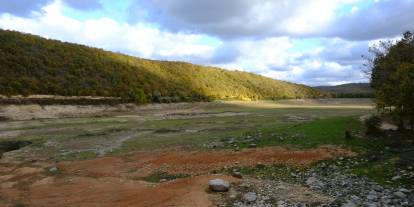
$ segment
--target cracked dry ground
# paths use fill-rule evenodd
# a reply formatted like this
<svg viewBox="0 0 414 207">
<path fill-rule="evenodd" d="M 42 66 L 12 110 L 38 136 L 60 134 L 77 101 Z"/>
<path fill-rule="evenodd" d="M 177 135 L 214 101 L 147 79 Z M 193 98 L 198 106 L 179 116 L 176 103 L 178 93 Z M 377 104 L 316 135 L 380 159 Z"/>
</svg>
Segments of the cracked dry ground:
<svg viewBox="0 0 414 207">
<path fill-rule="evenodd" d="M 0 163 L 0 206 L 14 206 L 18 204 L 29 206 L 105 206 L 111 207 L 116 206 L 214 206 L 224 198 L 221 194 L 208 193 L 208 180 L 215 178 L 222 178 L 234 183 L 239 183 L 250 178 L 237 179 L 224 174 L 213 174 L 219 172 L 223 172 L 222 169 L 234 166 L 254 166 L 260 163 L 264 165 L 280 164 L 295 165 L 308 165 L 316 161 L 328 159 L 338 156 L 346 156 L 352 154 L 348 151 L 340 148 L 328 147 L 306 150 L 295 150 L 278 147 L 266 147 L 268 148 L 247 149 L 237 152 L 227 150 L 205 151 L 187 151 L 180 149 L 169 149 L 154 151 L 145 151 L 132 153 L 119 156 L 111 156 L 89 160 L 53 163 L 36 161 L 23 163 Z M 143 178 L 159 171 L 175 174 L 188 174 L 188 177 L 175 179 L 160 183 L 152 183 L 144 181 Z M 52 167 L 57 167 L 56 173 L 49 172 Z"/>
</svg>

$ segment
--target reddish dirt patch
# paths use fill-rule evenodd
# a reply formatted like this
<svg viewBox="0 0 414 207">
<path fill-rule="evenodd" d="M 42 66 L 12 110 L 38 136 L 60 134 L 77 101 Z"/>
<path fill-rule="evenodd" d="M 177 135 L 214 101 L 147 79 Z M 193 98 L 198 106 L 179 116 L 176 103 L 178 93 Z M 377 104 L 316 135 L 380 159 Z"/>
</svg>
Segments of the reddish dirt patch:
<svg viewBox="0 0 414 207">
<path fill-rule="evenodd" d="M 228 166 L 238 165 L 243 166 L 253 166 L 260 162 L 266 165 L 275 164 L 285 164 L 306 165 L 316 161 L 330 158 L 339 155 L 350 155 L 349 151 L 332 147 L 308 150 L 290 150 L 278 147 L 263 148 L 243 150 L 239 153 L 226 150 L 218 151 L 194 151 L 172 150 L 139 152 L 119 157 L 108 157 L 82 161 L 64 162 L 56 164 L 60 172 L 57 176 L 47 176 L 47 172 L 39 175 L 39 173 L 33 174 L 30 183 L 17 183 L 12 187 L 0 189 L 3 199 L 12 203 L 18 201 L 34 206 L 173 206 L 213 206 L 211 195 L 206 193 L 207 184 L 209 179 L 220 177 L 208 175 L 208 172 Z M 156 171 L 166 171 L 172 173 L 186 173 L 196 175 L 189 178 L 180 179 L 156 185 L 143 182 L 138 179 Z M 24 166 L 20 166 L 14 171 L 19 172 L 19 168 L 25 170 Z M 228 180 L 235 181 L 232 177 L 223 177 Z M 3 172 L 3 176 L 11 173 Z M 4 182 L 8 180 L 6 175 Z M 30 172 L 27 176 L 31 176 Z"/>
<path fill-rule="evenodd" d="M 222 178 L 233 182 L 237 180 L 231 177 L 221 176 L 205 175 L 182 179 L 156 185 L 149 185 L 140 181 L 126 180 L 112 177 L 98 178 L 83 177 L 63 178 L 58 179 L 53 183 L 38 184 L 30 187 L 27 194 L 20 198 L 24 203 L 30 206 L 47 206 L 53 207 L 70 206 L 89 207 L 93 206 L 106 207 L 114 207 L 143 206 L 147 207 L 158 206 L 209 207 L 214 205 L 209 197 L 215 195 L 209 195 L 206 191 L 208 180 L 216 178 Z"/>
<path fill-rule="evenodd" d="M 163 171 L 175 173 L 201 174 L 226 167 L 238 165 L 243 166 L 253 166 L 260 162 L 265 165 L 278 164 L 306 165 L 314 162 L 331 158 L 335 156 L 344 155 L 350 155 L 350 152 L 339 148 L 323 148 L 307 150 L 291 150 L 279 147 L 269 147 L 267 148 L 249 149 L 237 152 L 227 150 L 215 151 L 194 151 L 192 152 L 180 150 L 172 150 L 145 152 L 139 152 L 123 157 L 109 157 L 84 161 L 68 162 L 63 162 L 58 165 L 59 169 L 65 174 L 73 174 L 92 177 L 113 176 L 119 176 L 127 172 L 137 171 L 136 175 L 144 176 L 155 171 Z"/>
</svg>

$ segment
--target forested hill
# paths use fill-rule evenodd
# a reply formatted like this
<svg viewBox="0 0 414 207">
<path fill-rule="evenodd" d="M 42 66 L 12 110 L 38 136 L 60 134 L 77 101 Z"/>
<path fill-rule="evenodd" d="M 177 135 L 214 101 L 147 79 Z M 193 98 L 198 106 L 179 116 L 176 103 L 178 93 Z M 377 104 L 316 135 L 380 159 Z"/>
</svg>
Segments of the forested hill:
<svg viewBox="0 0 414 207">
<path fill-rule="evenodd" d="M 315 97 L 321 94 L 312 88 L 302 85 L 275 80 L 251 73 L 235 71 L 229 71 L 217 68 L 201 66 L 182 62 L 159 61 L 143 59 L 102 50 L 85 46 L 46 39 L 41 37 L 12 31 L 0 30 L 0 94 L 7 95 L 23 95 L 40 94 L 74 96 L 97 96 L 120 97 L 125 100 L 140 103 L 150 102 L 195 101 L 222 99 L 270 99 Z"/>
<path fill-rule="evenodd" d="M 373 97 L 374 95 L 374 91 L 371 87 L 369 83 L 348 83 L 350 84 L 345 84 L 333 86 L 318 86 L 314 88 L 323 92 L 328 93 L 335 97 L 352 98 L 352 97 L 356 98 L 360 97 L 362 98 Z"/>
</svg>

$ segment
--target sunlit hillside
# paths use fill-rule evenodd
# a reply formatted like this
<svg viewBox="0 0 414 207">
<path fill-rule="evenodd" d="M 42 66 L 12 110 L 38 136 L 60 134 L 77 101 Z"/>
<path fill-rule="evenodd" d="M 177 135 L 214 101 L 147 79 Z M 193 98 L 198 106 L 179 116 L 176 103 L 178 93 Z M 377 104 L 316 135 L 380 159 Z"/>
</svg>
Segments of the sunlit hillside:
<svg viewBox="0 0 414 207">
<path fill-rule="evenodd" d="M 229 71 L 212 67 L 208 67 L 182 62 L 175 62 L 148 60 L 88 47 L 80 45 L 45 39 L 37 36 L 16 32 L 0 30 L 0 94 L 11 95 L 49 94 L 54 95 L 95 96 L 104 96 L 121 97 L 126 100 L 141 103 L 154 102 L 196 101 L 222 99 L 240 99 L 244 100 L 315 97 L 321 95 L 317 91 L 307 86 L 280 81 L 247 72 Z"/>
</svg>

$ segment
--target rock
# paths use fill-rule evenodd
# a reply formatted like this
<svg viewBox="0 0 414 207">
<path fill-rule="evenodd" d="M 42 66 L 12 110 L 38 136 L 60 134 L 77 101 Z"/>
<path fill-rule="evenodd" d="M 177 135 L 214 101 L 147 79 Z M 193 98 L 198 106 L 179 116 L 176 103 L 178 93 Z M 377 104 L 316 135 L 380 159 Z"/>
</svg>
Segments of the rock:
<svg viewBox="0 0 414 207">
<path fill-rule="evenodd" d="M 169 180 L 165 179 L 161 179 L 161 180 L 158 181 L 160 182 L 167 182 Z"/>
<path fill-rule="evenodd" d="M 371 201 L 376 200 L 378 199 L 377 195 L 373 194 L 370 194 L 367 196 L 367 200 Z"/>
<path fill-rule="evenodd" d="M 248 146 L 251 148 L 256 148 L 258 146 L 256 144 L 252 143 Z"/>
<path fill-rule="evenodd" d="M 355 203 L 360 201 L 360 198 L 358 196 L 354 195 L 350 196 L 351 200 Z"/>
<path fill-rule="evenodd" d="M 401 176 L 398 175 L 391 178 L 392 181 L 396 181 L 402 178 L 401 177 Z"/>
<path fill-rule="evenodd" d="M 405 198 L 406 196 L 403 192 L 399 191 L 395 192 L 394 191 L 393 195 L 398 198 Z"/>
<path fill-rule="evenodd" d="M 285 202 L 283 201 L 278 201 L 277 203 L 277 207 L 285 207 Z"/>
<path fill-rule="evenodd" d="M 373 188 L 373 189 L 378 192 L 382 191 L 384 189 L 382 187 L 378 185 L 375 185 L 371 187 Z"/>
<path fill-rule="evenodd" d="M 342 207 L 356 207 L 359 206 L 352 201 L 347 201 L 347 203 L 343 204 Z"/>
<path fill-rule="evenodd" d="M 51 169 L 50 167 L 48 171 L 51 173 L 55 173 L 58 172 L 58 168 L 56 167 L 51 167 Z"/>
<path fill-rule="evenodd" d="M 399 189 L 400 192 L 406 193 L 410 193 L 411 191 L 407 189 L 403 188 Z"/>
<path fill-rule="evenodd" d="M 306 184 L 311 187 L 313 187 L 320 188 L 324 186 L 324 185 L 321 181 L 314 177 L 311 177 L 306 180 Z"/>
<path fill-rule="evenodd" d="M 245 193 L 243 196 L 243 200 L 249 203 L 251 203 L 255 201 L 256 201 L 257 197 L 256 193 L 254 192 L 247 192 L 249 193 Z"/>
<path fill-rule="evenodd" d="M 256 165 L 257 168 L 264 168 L 265 166 L 262 162 L 258 162 Z"/>
<path fill-rule="evenodd" d="M 241 173 L 236 171 L 237 172 L 233 172 L 232 175 L 233 177 L 241 179 L 243 177 Z"/>
<path fill-rule="evenodd" d="M 220 179 L 214 179 L 209 181 L 209 187 L 212 191 L 219 192 L 224 192 L 228 191 L 230 187 L 230 183 L 227 181 Z"/>
<path fill-rule="evenodd" d="M 373 202 L 369 202 L 365 204 L 367 207 L 378 207 L 379 206 L 378 203 Z"/>
</svg>

